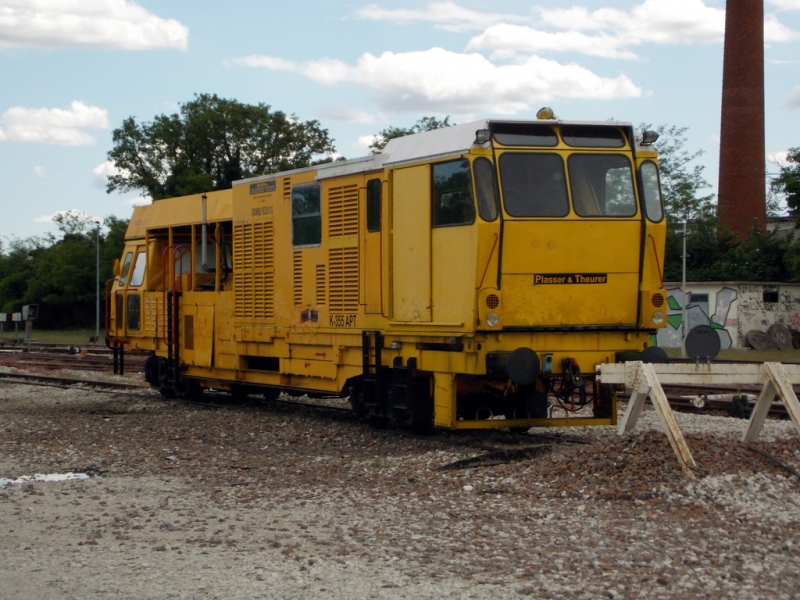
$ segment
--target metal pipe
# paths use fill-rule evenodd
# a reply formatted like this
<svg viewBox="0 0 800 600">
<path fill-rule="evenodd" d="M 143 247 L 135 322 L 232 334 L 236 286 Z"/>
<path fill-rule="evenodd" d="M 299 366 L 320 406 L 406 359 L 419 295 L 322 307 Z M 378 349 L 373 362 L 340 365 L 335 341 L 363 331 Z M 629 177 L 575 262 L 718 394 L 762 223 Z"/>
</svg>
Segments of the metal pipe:
<svg viewBox="0 0 800 600">
<path fill-rule="evenodd" d="M 205 273 L 209 273 L 214 272 L 217 268 L 208 266 L 207 230 L 207 217 L 206 213 L 207 205 L 207 194 L 202 194 L 202 225 L 201 242 L 202 246 L 201 249 L 202 267 Z"/>
<path fill-rule="evenodd" d="M 686 249 L 687 227 L 687 222 L 684 218 L 682 240 L 683 245 L 682 260 L 682 291 L 683 295 L 682 308 L 681 335 L 681 357 L 685 359 L 687 355 L 685 347 L 686 331 L 686 310 L 687 298 L 688 298 L 686 290 Z"/>
</svg>

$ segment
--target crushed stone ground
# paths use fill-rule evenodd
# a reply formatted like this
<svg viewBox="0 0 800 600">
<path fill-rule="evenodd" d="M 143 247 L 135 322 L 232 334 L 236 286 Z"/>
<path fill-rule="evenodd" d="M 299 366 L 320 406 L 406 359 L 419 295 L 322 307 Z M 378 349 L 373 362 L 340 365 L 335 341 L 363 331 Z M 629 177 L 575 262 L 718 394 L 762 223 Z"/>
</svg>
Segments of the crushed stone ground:
<svg viewBox="0 0 800 600">
<path fill-rule="evenodd" d="M 697 463 L 694 481 L 682 472 L 653 411 L 646 411 L 635 432 L 618 438 L 614 427 L 543 431 L 590 441 L 587 445 L 555 444 L 550 451 L 506 464 L 448 471 L 439 467 L 482 453 L 476 446 L 519 443 L 505 433 L 440 434 L 424 440 L 373 429 L 342 416 L 275 404 L 255 407 L 204 408 L 151 396 L 0 384 L 0 478 L 13 479 L 33 474 L 88 473 L 90 479 L 0 486 L 0 575 L 3 598 L 432 598 L 797 598 L 800 591 L 800 480 L 738 442 L 747 422 L 730 418 L 677 414 Z M 769 420 L 756 446 L 800 470 L 800 439 L 791 422 Z M 446 442 L 475 443 L 461 447 Z"/>
</svg>

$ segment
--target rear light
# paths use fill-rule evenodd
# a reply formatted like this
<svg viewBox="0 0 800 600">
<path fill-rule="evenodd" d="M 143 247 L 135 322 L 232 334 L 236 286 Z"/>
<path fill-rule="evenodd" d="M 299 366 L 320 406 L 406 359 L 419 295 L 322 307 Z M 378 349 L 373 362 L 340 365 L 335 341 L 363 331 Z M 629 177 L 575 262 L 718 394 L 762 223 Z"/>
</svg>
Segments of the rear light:
<svg viewBox="0 0 800 600">
<path fill-rule="evenodd" d="M 659 326 L 663 324 L 664 322 L 664 314 L 660 311 L 655 311 L 652 315 L 652 320 L 655 325 Z"/>
<path fill-rule="evenodd" d="M 499 323 L 499 318 L 498 314 L 494 312 L 489 312 L 486 317 L 486 324 L 490 327 L 496 327 Z"/>
</svg>

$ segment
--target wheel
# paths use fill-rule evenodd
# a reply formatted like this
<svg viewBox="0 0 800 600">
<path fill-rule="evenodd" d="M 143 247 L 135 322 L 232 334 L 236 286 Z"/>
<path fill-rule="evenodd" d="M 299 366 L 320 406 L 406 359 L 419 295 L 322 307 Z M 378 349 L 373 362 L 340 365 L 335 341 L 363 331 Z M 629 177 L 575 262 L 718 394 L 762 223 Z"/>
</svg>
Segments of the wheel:
<svg viewBox="0 0 800 600">
<path fill-rule="evenodd" d="M 272 402 L 276 400 L 280 397 L 281 392 L 281 388 L 267 388 L 263 393 L 264 399 L 268 402 Z"/>
<path fill-rule="evenodd" d="M 361 384 L 357 382 L 358 383 L 352 383 L 349 388 L 349 400 L 352 410 L 356 417 L 363 418 L 366 414 L 366 407 L 362 400 L 362 388 Z"/>
</svg>

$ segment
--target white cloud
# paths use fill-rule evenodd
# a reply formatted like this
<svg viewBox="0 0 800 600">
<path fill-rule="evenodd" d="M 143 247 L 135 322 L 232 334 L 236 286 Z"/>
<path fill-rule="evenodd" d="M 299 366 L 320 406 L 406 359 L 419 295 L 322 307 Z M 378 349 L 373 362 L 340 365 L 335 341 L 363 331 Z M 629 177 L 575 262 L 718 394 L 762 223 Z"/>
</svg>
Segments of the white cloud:
<svg viewBox="0 0 800 600">
<path fill-rule="evenodd" d="M 536 7 L 540 24 L 560 31 L 551 32 L 526 26 L 500 24 L 489 27 L 484 33 L 471 39 L 467 47 L 511 54 L 518 52 L 531 53 L 546 51 L 568 51 L 604 57 L 632 59 L 637 57 L 628 47 L 649 44 L 718 43 L 724 39 L 725 10 L 707 6 L 702 0 L 646 0 L 628 11 L 611 8 L 604 8 L 593 11 L 581 6 L 550 9 Z M 770 36 L 777 41 L 786 38 L 788 30 L 774 20 L 769 23 Z"/>
<path fill-rule="evenodd" d="M 369 5 L 356 11 L 356 17 L 367 20 L 380 21 L 386 20 L 399 24 L 409 24 L 417 22 L 427 22 L 432 23 L 439 28 L 452 31 L 464 31 L 472 29 L 481 29 L 493 24 L 503 22 L 516 22 L 529 20 L 529 17 L 508 14 L 490 13 L 484 13 L 464 8 L 451 1 L 432 2 L 424 8 L 414 9 L 386 9 L 376 5 Z"/>
<path fill-rule="evenodd" d="M 60 109 L 13 107 L 0 115 L 0 141 L 15 141 L 77 146 L 82 145 L 93 145 L 97 140 L 84 130 L 89 129 L 106 129 L 110 127 L 107 110 L 93 106 L 89 106 L 81 102 L 73 101 L 68 110 Z"/>
<path fill-rule="evenodd" d="M 46 176 L 45 172 L 45 168 L 42 166 L 35 166 L 32 170 L 32 174 L 37 178 L 43 178 Z"/>
<path fill-rule="evenodd" d="M 602 33 L 592 36 L 576 31 L 550 32 L 534 29 L 530 27 L 510 24 L 497 24 L 486 29 L 482 34 L 472 38 L 468 44 L 467 49 L 487 49 L 499 53 L 498 56 L 511 55 L 518 53 L 534 53 L 553 51 L 570 51 L 608 58 L 622 58 L 629 59 L 636 58 L 635 53 L 621 48 L 629 42 L 621 38 Z"/>
<path fill-rule="evenodd" d="M 765 19 L 764 30 L 764 37 L 767 42 L 785 42 L 794 40 L 800 37 L 797 32 L 794 31 L 780 23 L 774 15 L 770 15 Z"/>
<path fill-rule="evenodd" d="M 97 221 L 102 221 L 102 219 L 94 217 L 91 215 L 79 209 L 73 209 L 69 210 L 65 210 L 57 211 L 49 215 L 43 215 L 33 218 L 33 222 L 40 223 L 52 223 L 57 216 L 72 216 L 81 221 L 84 221 L 88 223 L 93 223 Z"/>
<path fill-rule="evenodd" d="M 259 67 L 277 70 L 293 70 L 294 66 L 292 62 L 283 59 L 261 55 L 251 55 L 245 57 L 237 58 L 230 61 L 233 64 L 238 66 L 253 67 Z"/>
<path fill-rule="evenodd" d="M 481 55 L 456 53 L 438 48 L 423 51 L 400 53 L 386 52 L 378 57 L 365 52 L 353 67 L 341 61 L 327 58 L 300 64 L 282 61 L 272 68 L 296 71 L 319 83 L 327 85 L 343 82 L 355 83 L 373 90 L 382 109 L 415 112 L 422 110 L 453 114 L 469 114 L 489 112 L 511 114 L 528 109 L 536 104 L 556 98 L 582 98 L 605 99 L 640 97 L 643 92 L 624 75 L 613 78 L 601 77 L 578 65 L 564 64 L 534 56 L 510 65 L 495 65 Z M 275 65 L 279 63 L 268 60 L 261 63 Z"/>
<path fill-rule="evenodd" d="M 186 50 L 188 42 L 188 28 L 176 20 L 158 17 L 130 0 L 0 0 L 0 46 L 12 47 L 16 46 L 46 48 L 64 47 L 139 50 L 155 48 L 174 48 Z"/>
<path fill-rule="evenodd" d="M 768 154 L 768 161 L 784 167 L 789 166 L 788 155 L 789 155 L 788 151 L 777 151 Z"/>
<path fill-rule="evenodd" d="M 137 196 L 139 197 L 132 198 L 124 201 L 124 204 L 128 206 L 140 206 L 152 204 L 152 198 L 148 196 Z"/>
<path fill-rule="evenodd" d="M 116 167 L 112 161 L 106 161 L 98 165 L 92 169 L 93 185 L 102 189 L 105 189 L 110 176 L 119 174 L 120 170 Z"/>
<path fill-rule="evenodd" d="M 333 106 L 324 108 L 320 112 L 322 117 L 332 120 L 350 123 L 369 124 L 376 122 L 373 114 L 356 108 L 344 106 Z"/>
<path fill-rule="evenodd" d="M 800 109 L 800 86 L 795 86 L 783 103 L 783 106 L 792 109 Z"/>
<path fill-rule="evenodd" d="M 627 10 L 604 8 L 592 11 L 582 5 L 553 9 L 534 6 L 533 15 L 514 15 L 478 12 L 461 7 L 453 2 L 432 2 L 423 8 L 411 9 L 386 9 L 372 4 L 357 11 L 356 16 L 364 19 L 392 21 L 396 23 L 430 22 L 441 28 L 461 31 L 480 28 L 484 31 L 470 40 L 467 49 L 491 51 L 493 58 L 507 58 L 522 54 L 549 52 L 575 52 L 599 57 L 629 59 L 637 58 L 629 47 L 651 44 L 721 43 L 724 37 L 725 9 L 707 5 L 703 0 L 646 0 Z M 765 19 L 765 39 L 774 43 L 798 39 L 798 34 L 780 23 L 773 14 Z M 800 2 L 800 0 L 773 0 L 786 5 Z"/>
<path fill-rule="evenodd" d="M 779 10 L 800 10 L 800 0 L 768 0 L 769 4 L 776 6 Z"/>
<path fill-rule="evenodd" d="M 369 151 L 371 144 L 376 140 L 375 135 L 370 134 L 370 135 L 359 136 L 356 141 L 353 145 L 355 149 L 362 151 Z"/>
</svg>

